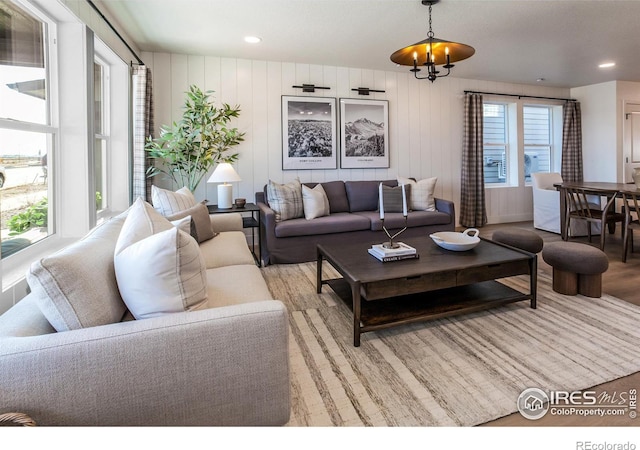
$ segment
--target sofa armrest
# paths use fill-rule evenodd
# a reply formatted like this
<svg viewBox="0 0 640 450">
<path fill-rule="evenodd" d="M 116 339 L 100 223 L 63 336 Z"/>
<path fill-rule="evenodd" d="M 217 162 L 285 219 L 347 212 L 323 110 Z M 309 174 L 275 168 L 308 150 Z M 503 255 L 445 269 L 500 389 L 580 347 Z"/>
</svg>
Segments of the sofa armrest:
<svg viewBox="0 0 640 450">
<path fill-rule="evenodd" d="M 240 213 L 225 213 L 221 214 L 209 214 L 212 226 L 214 232 L 235 231 L 243 231 L 243 224 L 242 217 Z"/>
<path fill-rule="evenodd" d="M 452 218 L 452 222 L 455 223 L 455 206 L 453 202 L 449 200 L 437 198 L 434 198 L 435 202 L 436 209 L 440 212 L 449 214 Z"/>
<path fill-rule="evenodd" d="M 169 315 L 41 336 L 0 339 L 0 412 L 18 411 L 30 416 L 40 425 L 146 426 L 283 425 L 289 420 L 290 403 L 288 337 L 288 320 L 285 306 L 279 301 L 258 302 Z"/>
<path fill-rule="evenodd" d="M 275 232 L 276 220 L 275 211 L 266 204 L 262 202 L 257 202 L 256 204 L 260 209 L 260 223 L 261 236 L 260 240 L 261 244 L 261 256 L 263 265 L 268 265 L 270 262 L 270 254 L 269 243 L 275 242 L 276 237 Z"/>
</svg>

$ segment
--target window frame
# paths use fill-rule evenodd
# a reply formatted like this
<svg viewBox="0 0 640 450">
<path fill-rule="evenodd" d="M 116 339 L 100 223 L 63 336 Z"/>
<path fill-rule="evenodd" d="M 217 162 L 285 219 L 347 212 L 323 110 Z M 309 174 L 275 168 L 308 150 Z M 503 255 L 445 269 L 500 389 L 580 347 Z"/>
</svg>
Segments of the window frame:
<svg viewBox="0 0 640 450">
<path fill-rule="evenodd" d="M 57 42 L 58 38 L 58 24 L 54 14 L 50 11 L 45 11 L 26 1 L 17 0 L 12 3 L 27 12 L 45 24 L 43 36 L 45 71 L 47 89 L 46 110 L 46 123 L 42 124 L 11 119 L 0 118 L 0 128 L 8 130 L 39 133 L 47 135 L 47 143 L 48 185 L 47 189 L 48 207 L 48 215 L 47 236 L 23 249 L 7 257 L 0 260 L 0 285 L 2 292 L 10 288 L 24 278 L 24 267 L 35 259 L 60 247 L 61 243 L 56 219 L 57 215 L 56 179 L 57 171 L 51 169 L 56 167 L 57 154 L 60 133 L 58 107 L 59 101 L 58 50 Z"/>
<path fill-rule="evenodd" d="M 507 138 L 508 144 L 506 154 L 507 173 L 505 183 L 484 183 L 485 188 L 489 189 L 527 186 L 531 186 L 531 179 L 527 180 L 525 176 L 525 148 L 530 145 L 525 145 L 524 134 L 524 107 L 549 107 L 549 112 L 550 146 L 549 155 L 549 172 L 559 172 L 561 163 L 563 114 L 562 109 L 565 101 L 559 101 L 543 99 L 538 100 L 529 98 L 523 99 L 504 100 L 504 98 L 496 96 L 485 96 L 482 104 L 501 104 L 506 105 L 508 120 L 505 116 Z M 483 159 L 485 143 L 483 141 Z"/>
</svg>

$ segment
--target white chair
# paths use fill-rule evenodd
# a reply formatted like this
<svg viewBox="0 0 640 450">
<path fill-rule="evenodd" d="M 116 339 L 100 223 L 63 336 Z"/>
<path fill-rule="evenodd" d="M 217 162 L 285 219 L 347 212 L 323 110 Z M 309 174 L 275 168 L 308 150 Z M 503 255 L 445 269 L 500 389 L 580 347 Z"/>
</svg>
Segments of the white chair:
<svg viewBox="0 0 640 450">
<path fill-rule="evenodd" d="M 560 193 L 553 184 L 564 182 L 560 173 L 553 173 L 535 172 L 531 174 L 532 184 L 534 216 L 533 222 L 534 228 L 547 231 L 561 235 L 560 218 Z M 586 222 L 576 221 L 571 223 L 569 232 L 571 236 L 588 236 Z M 600 225 L 595 223 L 591 225 L 593 234 L 600 234 Z M 600 205 L 597 198 L 589 200 L 599 209 Z"/>
</svg>

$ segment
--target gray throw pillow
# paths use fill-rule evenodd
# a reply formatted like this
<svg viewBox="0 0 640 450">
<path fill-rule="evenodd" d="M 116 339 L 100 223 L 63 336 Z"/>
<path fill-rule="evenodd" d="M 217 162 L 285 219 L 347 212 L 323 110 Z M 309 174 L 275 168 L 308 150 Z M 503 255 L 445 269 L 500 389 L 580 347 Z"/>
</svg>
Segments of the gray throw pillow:
<svg viewBox="0 0 640 450">
<path fill-rule="evenodd" d="M 117 286 L 113 260 L 114 248 L 125 219 L 125 213 L 97 227 L 85 237 L 54 254 L 41 259 L 32 264 L 27 275 L 27 280 L 39 307 L 47 319 L 58 332 L 73 330 L 119 322 L 127 309 Z"/>
<path fill-rule="evenodd" d="M 394 212 L 403 212 L 402 186 L 391 187 L 384 185 L 382 187 L 383 191 L 383 195 L 384 211 L 389 213 Z M 411 185 L 405 185 L 405 192 L 407 204 L 407 210 L 409 210 L 411 190 Z"/>
<path fill-rule="evenodd" d="M 275 213 L 276 222 L 297 218 L 304 217 L 304 210 L 301 183 L 297 177 L 295 180 L 286 184 L 280 184 L 269 180 L 267 187 L 268 204 Z"/>
<path fill-rule="evenodd" d="M 170 221 L 174 221 L 183 218 L 187 216 L 191 216 L 192 224 L 192 229 L 190 234 L 195 238 L 198 243 L 200 243 L 211 239 L 217 235 L 213 230 L 207 207 L 203 203 L 198 203 L 197 205 L 166 217 Z"/>
</svg>

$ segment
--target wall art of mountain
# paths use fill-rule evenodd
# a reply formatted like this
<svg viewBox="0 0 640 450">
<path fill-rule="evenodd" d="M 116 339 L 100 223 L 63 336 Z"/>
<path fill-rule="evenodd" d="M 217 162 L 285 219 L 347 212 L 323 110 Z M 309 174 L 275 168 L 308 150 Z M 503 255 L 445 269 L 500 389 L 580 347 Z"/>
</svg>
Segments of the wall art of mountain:
<svg viewBox="0 0 640 450">
<path fill-rule="evenodd" d="M 361 118 L 353 122 L 349 122 L 345 124 L 345 157 L 378 157 L 385 156 L 384 133 L 384 123 L 376 123 L 365 118 Z"/>
</svg>

